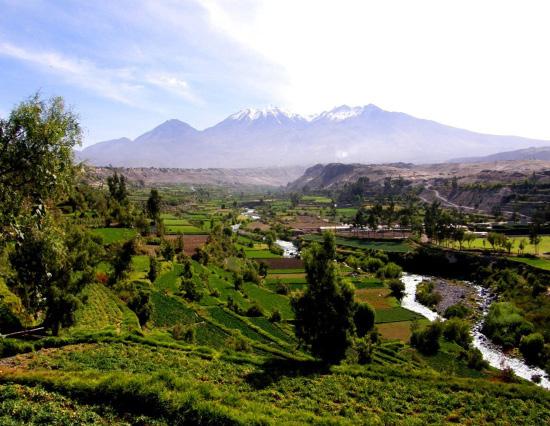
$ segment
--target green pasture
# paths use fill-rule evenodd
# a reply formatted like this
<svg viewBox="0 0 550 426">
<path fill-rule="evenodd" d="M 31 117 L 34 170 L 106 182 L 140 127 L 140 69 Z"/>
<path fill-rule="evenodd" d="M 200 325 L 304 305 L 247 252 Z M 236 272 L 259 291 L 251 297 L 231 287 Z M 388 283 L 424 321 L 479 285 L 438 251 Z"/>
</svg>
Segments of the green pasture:
<svg viewBox="0 0 550 426">
<path fill-rule="evenodd" d="M 133 229 L 125 228 L 96 228 L 89 231 L 93 234 L 101 237 L 103 244 L 108 245 L 118 242 L 125 242 L 137 236 L 137 231 Z"/>
</svg>

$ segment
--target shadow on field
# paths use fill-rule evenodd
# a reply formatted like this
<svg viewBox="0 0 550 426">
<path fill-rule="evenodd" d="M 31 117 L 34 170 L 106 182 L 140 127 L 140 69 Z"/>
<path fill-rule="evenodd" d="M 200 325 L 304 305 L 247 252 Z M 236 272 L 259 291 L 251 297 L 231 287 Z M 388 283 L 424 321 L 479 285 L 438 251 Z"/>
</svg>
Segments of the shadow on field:
<svg viewBox="0 0 550 426">
<path fill-rule="evenodd" d="M 330 368 L 326 364 L 319 361 L 303 361 L 280 359 L 273 359 L 264 363 L 260 370 L 249 374 L 244 378 L 251 386 L 257 389 L 262 389 L 278 381 L 284 377 L 313 376 L 328 373 Z"/>
</svg>

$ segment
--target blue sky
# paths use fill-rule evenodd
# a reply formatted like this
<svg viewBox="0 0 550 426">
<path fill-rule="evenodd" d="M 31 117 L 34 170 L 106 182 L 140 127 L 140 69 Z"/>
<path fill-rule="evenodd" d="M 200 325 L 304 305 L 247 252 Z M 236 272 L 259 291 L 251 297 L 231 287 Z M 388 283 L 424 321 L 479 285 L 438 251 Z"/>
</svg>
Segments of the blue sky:
<svg viewBox="0 0 550 426">
<path fill-rule="evenodd" d="M 546 54 L 550 28 L 546 22 L 550 9 L 547 1 L 465 0 L 460 2 L 436 0 L 339 1 L 311 0 L 146 0 L 86 1 L 0 0 L 0 116 L 5 115 L 18 102 L 39 90 L 46 96 L 63 95 L 79 114 L 85 130 L 85 144 L 125 136 L 133 138 L 168 119 L 176 117 L 202 130 L 241 108 L 278 105 L 307 115 L 343 104 L 364 105 L 369 103 L 468 129 L 498 134 L 513 134 L 550 140 L 550 57 Z"/>
</svg>

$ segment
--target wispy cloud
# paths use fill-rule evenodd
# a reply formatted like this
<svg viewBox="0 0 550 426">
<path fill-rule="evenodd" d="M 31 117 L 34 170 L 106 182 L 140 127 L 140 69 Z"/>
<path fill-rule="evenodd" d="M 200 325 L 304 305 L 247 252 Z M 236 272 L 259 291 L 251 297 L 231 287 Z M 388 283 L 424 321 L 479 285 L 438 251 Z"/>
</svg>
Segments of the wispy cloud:
<svg viewBox="0 0 550 426">
<path fill-rule="evenodd" d="M 149 103 L 144 101 L 147 95 L 147 89 L 160 88 L 191 103 L 199 104 L 203 101 L 194 93 L 188 82 L 174 75 L 153 71 L 142 71 L 134 67 L 123 67 L 117 68 L 100 66 L 90 60 L 71 57 L 55 51 L 42 52 L 15 45 L 4 41 L 0 46 L 0 55 L 5 56 L 25 62 L 42 70 L 60 76 L 64 83 L 93 92 L 96 95 L 128 105 L 140 108 L 146 108 Z"/>
</svg>

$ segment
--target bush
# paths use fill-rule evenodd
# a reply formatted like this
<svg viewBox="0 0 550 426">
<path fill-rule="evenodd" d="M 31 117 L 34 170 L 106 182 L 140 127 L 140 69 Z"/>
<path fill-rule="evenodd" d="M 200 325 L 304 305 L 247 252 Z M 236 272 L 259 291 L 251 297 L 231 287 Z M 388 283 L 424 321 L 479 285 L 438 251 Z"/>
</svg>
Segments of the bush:
<svg viewBox="0 0 550 426">
<path fill-rule="evenodd" d="M 195 342 L 195 334 L 196 336 L 194 325 L 187 326 L 177 323 L 173 328 L 171 332 L 172 335 L 175 340 L 181 340 L 191 344 Z"/>
<path fill-rule="evenodd" d="M 190 278 L 183 278 L 181 282 L 180 289 L 183 294 L 183 297 L 190 301 L 200 301 L 203 295 L 203 291 L 202 291 L 194 280 Z"/>
<path fill-rule="evenodd" d="M 496 343 L 508 347 L 514 347 L 518 345 L 522 336 L 527 335 L 533 332 L 533 325 L 524 318 L 521 311 L 511 303 L 507 302 L 498 302 L 491 305 L 483 326 L 483 332 Z"/>
<path fill-rule="evenodd" d="M 282 282 L 279 280 L 278 280 L 275 285 L 275 290 L 277 294 L 286 295 L 288 295 L 290 292 L 290 288 L 287 284 Z"/>
<path fill-rule="evenodd" d="M 536 364 L 540 362 L 543 358 L 544 354 L 544 337 L 539 333 L 532 333 L 522 337 L 520 341 L 519 348 L 522 354 L 527 362 L 532 364 Z"/>
<path fill-rule="evenodd" d="M 271 314 L 269 321 L 274 323 L 279 322 L 282 320 L 281 314 L 279 310 L 275 309 Z"/>
<path fill-rule="evenodd" d="M 402 273 L 402 268 L 398 265 L 392 262 L 389 262 L 384 266 L 378 269 L 376 273 L 377 277 L 385 279 L 400 278 Z"/>
<path fill-rule="evenodd" d="M 359 337 L 364 337 L 369 331 L 373 329 L 375 321 L 375 311 L 371 306 L 366 303 L 358 303 L 356 309 L 354 317 L 354 321 L 356 329 L 356 332 Z"/>
<path fill-rule="evenodd" d="M 375 272 L 382 268 L 384 266 L 384 262 L 378 258 L 374 257 L 367 257 L 362 263 L 362 268 L 366 271 L 371 272 Z"/>
<path fill-rule="evenodd" d="M 444 317 L 448 319 L 453 318 L 461 318 L 463 319 L 469 316 L 471 312 L 471 309 L 465 305 L 461 303 L 457 303 L 459 304 L 452 305 L 448 307 L 447 308 L 444 313 Z"/>
<path fill-rule="evenodd" d="M 263 310 L 259 304 L 255 302 L 249 307 L 246 313 L 247 316 L 252 317 L 260 317 L 264 315 L 264 314 Z"/>
<path fill-rule="evenodd" d="M 424 329 L 420 329 L 413 331 L 410 341 L 410 344 L 422 353 L 426 355 L 434 355 L 439 351 L 440 345 L 439 340 L 442 334 L 443 327 L 441 321 L 436 321 L 426 326 Z"/>
<path fill-rule="evenodd" d="M 396 299 L 401 300 L 403 297 L 405 293 L 405 286 L 403 282 L 399 279 L 390 279 L 386 283 L 390 289 L 392 294 Z"/>
<path fill-rule="evenodd" d="M 362 365 L 367 364 L 372 362 L 373 358 L 373 346 L 371 342 L 367 339 L 363 338 L 360 338 L 355 340 L 355 347 L 357 354 L 357 360 L 358 364 Z"/>
<path fill-rule="evenodd" d="M 145 325 L 149 319 L 152 312 L 153 307 L 150 298 L 150 292 L 143 290 L 139 290 L 128 302 L 127 304 L 130 309 L 135 312 L 141 326 Z"/>
<path fill-rule="evenodd" d="M 422 282 L 417 288 L 416 293 L 416 300 L 420 303 L 428 307 L 433 307 L 437 305 L 441 301 L 441 297 L 440 293 L 434 291 L 434 284 L 430 280 L 426 282 Z"/>
<path fill-rule="evenodd" d="M 472 337 L 470 333 L 470 324 L 466 321 L 462 319 L 458 318 L 453 318 L 446 321 L 443 325 L 443 335 L 445 339 L 449 341 L 454 342 L 466 349 L 468 348 L 472 340 Z"/>
<path fill-rule="evenodd" d="M 476 348 L 470 348 L 469 350 L 463 353 L 463 356 L 466 360 L 467 364 L 469 368 L 474 369 L 480 371 L 489 367 L 488 362 L 483 359 L 483 356 L 480 350 Z"/>
</svg>

